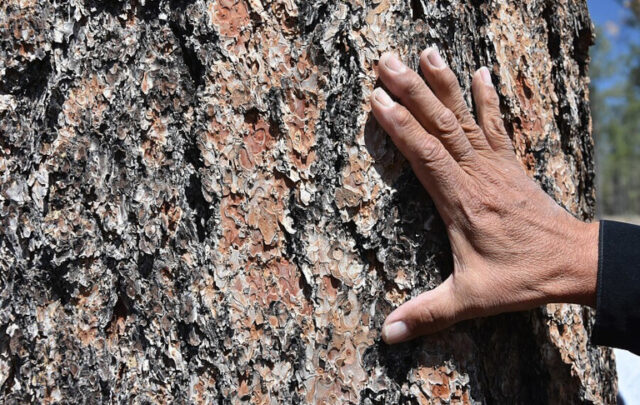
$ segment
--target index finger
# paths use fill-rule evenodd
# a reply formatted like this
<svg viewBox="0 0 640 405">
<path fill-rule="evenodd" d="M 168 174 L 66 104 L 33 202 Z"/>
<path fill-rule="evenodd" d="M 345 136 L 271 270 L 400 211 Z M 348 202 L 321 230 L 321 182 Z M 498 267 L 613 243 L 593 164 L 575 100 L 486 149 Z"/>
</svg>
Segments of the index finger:
<svg viewBox="0 0 640 405">
<path fill-rule="evenodd" d="M 377 88 L 372 95 L 372 110 L 378 122 L 389 135 L 394 143 L 411 164 L 416 175 L 439 207 L 448 205 L 457 198 L 462 177 L 464 172 L 438 139 L 427 132 L 411 113 L 403 106 L 393 101 L 389 95 L 381 88 Z"/>
</svg>

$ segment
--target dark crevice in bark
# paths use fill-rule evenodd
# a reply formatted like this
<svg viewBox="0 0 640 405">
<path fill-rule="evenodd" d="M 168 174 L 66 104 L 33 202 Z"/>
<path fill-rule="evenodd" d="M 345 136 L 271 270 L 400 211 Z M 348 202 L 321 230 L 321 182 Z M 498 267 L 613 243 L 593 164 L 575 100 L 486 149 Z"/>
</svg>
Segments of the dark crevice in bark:
<svg viewBox="0 0 640 405">
<path fill-rule="evenodd" d="M 484 368 L 493 370 L 493 373 L 481 373 L 478 377 L 483 396 L 488 403 L 520 403 L 522 398 L 535 398 L 537 403 L 548 403 L 547 392 L 550 382 L 550 375 L 543 366 L 545 362 L 539 349 L 542 342 L 537 342 L 535 335 L 531 333 L 532 315 L 525 313 L 511 313 L 484 320 L 482 324 L 473 328 L 474 341 L 478 350 L 478 355 Z M 496 340 L 495 329 L 500 325 L 509 325 L 510 334 Z M 503 367 L 504 360 L 494 354 L 515 352 L 516 357 L 510 359 L 511 367 Z M 507 381 L 518 385 L 519 389 L 516 393 L 500 381 Z M 518 374 L 513 374 L 514 370 L 518 370 Z"/>
<path fill-rule="evenodd" d="M 306 264 L 308 264 L 305 260 L 305 247 L 301 239 L 298 234 L 298 232 L 304 232 L 305 226 L 310 220 L 309 210 L 306 208 L 297 204 L 295 190 L 291 190 L 289 197 L 288 204 L 290 211 L 290 216 L 296 226 L 296 234 L 291 235 L 287 232 L 284 233 L 285 239 L 285 248 L 286 258 L 296 265 L 300 268 Z"/>
<path fill-rule="evenodd" d="M 556 26 L 556 22 L 555 9 L 556 5 L 552 2 L 548 2 L 545 7 L 542 13 L 543 19 L 545 20 L 547 32 L 547 48 L 549 52 L 551 59 L 555 61 L 560 57 L 561 42 L 561 38 L 558 27 Z"/>
<path fill-rule="evenodd" d="M 3 386 L 3 391 L 5 396 L 9 395 L 14 387 L 16 381 L 20 379 L 20 369 L 22 365 L 22 361 L 20 356 L 16 355 L 11 357 L 9 362 L 10 366 Z"/>
<path fill-rule="evenodd" d="M 309 284 L 309 283 L 304 275 L 299 276 L 299 287 L 300 287 L 307 302 L 313 305 L 313 290 L 314 292 L 313 286 Z"/>
<path fill-rule="evenodd" d="M 87 0 L 87 6 L 91 9 L 95 9 L 97 14 L 104 12 L 116 17 L 123 12 L 125 0 Z"/>
<path fill-rule="evenodd" d="M 371 369 L 377 366 L 385 367 L 386 373 L 393 382 L 399 386 L 407 382 L 409 371 L 417 365 L 418 359 L 415 355 L 415 349 L 419 344 L 420 340 L 415 340 L 408 342 L 395 345 L 388 345 L 380 340 L 366 350 L 363 356 L 363 365 Z"/>
<path fill-rule="evenodd" d="M 0 94 L 10 94 L 16 96 L 24 96 L 34 100 L 38 99 L 44 92 L 47 87 L 47 83 L 52 70 L 50 56 L 46 55 L 41 59 L 37 59 L 21 67 L 10 67 L 5 70 L 3 78 L 0 81 Z"/>
<path fill-rule="evenodd" d="M 47 246 L 41 252 L 40 260 L 39 264 L 43 271 L 47 280 L 47 284 L 54 299 L 59 299 L 63 306 L 69 302 L 71 297 L 71 290 L 67 282 L 64 278 L 69 270 L 69 262 L 65 261 L 59 264 L 56 264 L 55 257 L 55 251 L 51 248 Z"/>
<path fill-rule="evenodd" d="M 111 331 L 115 331 L 116 325 L 113 325 L 120 319 L 126 319 L 131 312 L 129 303 L 125 293 L 118 290 L 116 302 L 112 310 L 112 314 L 110 319 L 107 323 L 104 328 L 104 332 L 108 335 Z"/>
<path fill-rule="evenodd" d="M 187 364 L 191 364 L 193 360 L 197 358 L 198 354 L 198 347 L 187 343 L 191 340 L 190 336 L 192 333 L 196 333 L 197 326 L 193 324 L 189 324 L 181 320 L 177 325 L 177 330 L 180 337 L 181 346 L 181 350 L 183 357 Z"/>
<path fill-rule="evenodd" d="M 594 43 L 594 35 L 590 25 L 586 22 L 581 22 L 581 24 L 576 35 L 573 40 L 573 59 L 577 61 L 580 69 L 580 75 L 585 76 L 588 74 L 589 58 L 589 49 Z"/>
<path fill-rule="evenodd" d="M 188 70 L 190 76 L 196 88 L 204 85 L 205 75 L 205 67 L 198 57 L 196 52 L 192 45 L 189 45 L 187 38 L 193 35 L 194 28 L 188 21 L 184 21 L 184 26 L 172 21 L 169 25 L 179 43 L 183 60 Z"/>
<path fill-rule="evenodd" d="M 561 48 L 561 34 L 555 16 L 554 5 L 550 2 L 546 6 L 542 14 L 546 24 L 547 32 L 547 44 L 552 64 L 551 78 L 553 82 L 555 91 L 560 98 L 556 113 L 554 115 L 557 127 L 560 132 L 561 143 L 561 147 L 564 153 L 570 155 L 573 147 L 571 134 L 574 129 L 571 126 L 571 107 L 565 97 L 562 96 L 566 94 L 566 87 L 562 74 L 563 72 L 562 59 L 564 55 Z M 539 161 L 544 163 L 544 160 Z"/>
<path fill-rule="evenodd" d="M 140 0 L 133 0 L 138 9 L 138 14 L 145 22 L 150 22 L 158 18 L 159 14 L 168 7 L 171 10 L 175 10 L 181 13 L 183 13 L 187 8 L 189 6 L 195 2 L 195 0 L 145 0 L 144 2 Z"/>
<path fill-rule="evenodd" d="M 62 91 L 59 84 L 53 88 L 50 92 L 45 113 L 45 120 L 47 131 L 42 134 L 41 142 L 45 143 L 49 143 L 53 141 L 57 135 L 58 123 L 58 118 L 65 100 L 65 96 Z"/>
<path fill-rule="evenodd" d="M 285 98 L 283 90 L 280 88 L 271 88 L 266 95 L 266 103 L 269 107 L 268 111 L 269 131 L 270 135 L 275 139 L 279 139 L 287 133 L 287 126 L 283 118 L 284 114 L 281 107 L 281 103 L 283 103 Z"/>
<path fill-rule="evenodd" d="M 425 17 L 425 10 L 423 2 L 423 0 L 410 0 L 411 9 L 412 13 L 412 18 L 415 20 L 423 20 Z"/>
<path fill-rule="evenodd" d="M 184 191 L 187 202 L 194 214 L 193 220 L 196 226 L 198 239 L 201 243 L 207 238 L 210 232 L 210 220 L 213 215 L 213 210 L 211 206 L 204 197 L 202 190 L 202 184 L 199 176 L 197 173 L 193 173 L 189 178 L 188 184 Z"/>
<path fill-rule="evenodd" d="M 183 159 L 186 164 L 190 166 L 191 174 L 185 190 L 185 197 L 190 207 L 195 208 L 197 213 L 206 217 L 205 222 L 212 216 L 216 206 L 217 200 L 208 203 L 204 198 L 204 194 L 202 192 L 201 171 L 205 166 L 202 154 L 200 148 L 200 135 L 205 131 L 204 126 L 200 121 L 204 117 L 198 117 L 198 119 L 193 123 L 188 132 L 182 134 L 184 148 Z M 197 103 L 194 97 L 190 102 Z"/>
<path fill-rule="evenodd" d="M 162 0 L 132 0 L 135 2 L 139 17 L 144 21 L 148 23 L 157 18 L 160 12 L 160 8 Z"/>
<path fill-rule="evenodd" d="M 137 265 L 139 273 L 145 278 L 149 278 L 149 277 L 153 270 L 154 266 L 155 259 L 154 255 L 143 253 L 139 253 L 137 261 Z"/>
<path fill-rule="evenodd" d="M 191 5 L 196 1 L 194 0 L 169 0 L 169 5 L 172 10 L 176 10 L 180 12 L 184 12 L 187 8 L 187 7 Z"/>
<path fill-rule="evenodd" d="M 318 25 L 326 20 L 329 10 L 329 1 L 317 1 L 319 2 L 299 0 L 298 2 L 299 14 L 298 18 L 301 25 L 300 31 L 306 36 L 312 33 Z"/>
<path fill-rule="evenodd" d="M 195 133 L 199 133 L 201 129 L 196 129 L 195 124 L 191 132 L 185 136 L 185 150 L 183 156 L 185 162 L 191 166 L 193 171 L 192 175 L 195 175 L 199 180 L 200 174 L 200 169 L 204 168 L 204 163 L 202 155 L 198 145 L 198 138 Z"/>
<path fill-rule="evenodd" d="M 437 233 L 439 219 L 435 222 L 430 218 L 434 216 L 439 218 L 431 199 L 413 172 L 408 166 L 404 172 L 393 185 L 397 191 L 385 209 L 383 217 L 390 221 L 397 217 L 402 220 L 392 225 L 397 230 L 392 234 L 387 234 L 386 230 L 391 228 L 391 224 L 381 221 L 378 225 L 378 232 L 382 233 L 384 239 L 390 238 L 389 243 L 398 245 L 398 248 L 392 249 L 389 253 L 385 265 L 388 269 L 398 269 L 402 263 L 415 261 L 421 267 L 430 268 L 436 273 L 441 272 L 442 281 L 452 271 L 445 256 L 450 252 L 448 239 L 442 227 Z M 419 272 L 419 278 L 416 282 L 416 286 L 420 289 L 427 288 L 433 281 L 430 277 L 430 272 Z M 438 259 L 438 262 L 448 267 L 441 269 L 434 267 L 430 257 L 435 254 Z M 425 223 L 429 220 L 434 228 L 428 231 L 425 228 Z M 400 235 L 404 235 L 402 239 L 398 239 Z M 412 216 L 406 215 L 412 212 Z M 396 277 L 392 273 L 391 278 Z"/>
<path fill-rule="evenodd" d="M 389 398 L 388 391 L 375 391 L 369 388 L 366 388 L 360 392 L 360 405 L 385 405 L 389 403 L 392 403 Z"/>
</svg>

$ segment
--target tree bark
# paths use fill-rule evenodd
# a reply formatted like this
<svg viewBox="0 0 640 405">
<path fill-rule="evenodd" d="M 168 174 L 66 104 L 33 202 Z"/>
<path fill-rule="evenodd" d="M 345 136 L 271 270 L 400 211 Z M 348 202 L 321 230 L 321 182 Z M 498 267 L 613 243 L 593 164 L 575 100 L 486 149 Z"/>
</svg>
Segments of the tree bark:
<svg viewBox="0 0 640 405">
<path fill-rule="evenodd" d="M 396 51 L 415 68 L 420 50 L 437 44 L 469 95 L 472 71 L 486 64 L 493 71 L 509 132 L 523 165 L 548 193 L 579 218 L 591 219 L 594 212 L 593 151 L 588 100 L 588 51 L 594 37 L 585 2 L 573 0 L 490 1 L 366 0 L 163 0 L 61 1 L 5 0 L 0 5 L 0 237 L 0 398 L 1 402 L 306 403 L 613 403 L 617 389 L 612 351 L 588 343 L 594 311 L 572 305 L 549 305 L 534 311 L 465 322 L 435 336 L 392 347 L 381 342 L 379 331 L 386 314 L 407 299 L 439 284 L 452 269 L 445 229 L 430 200 L 406 162 L 372 118 L 368 100 L 376 82 L 376 62 L 383 51 Z"/>
</svg>

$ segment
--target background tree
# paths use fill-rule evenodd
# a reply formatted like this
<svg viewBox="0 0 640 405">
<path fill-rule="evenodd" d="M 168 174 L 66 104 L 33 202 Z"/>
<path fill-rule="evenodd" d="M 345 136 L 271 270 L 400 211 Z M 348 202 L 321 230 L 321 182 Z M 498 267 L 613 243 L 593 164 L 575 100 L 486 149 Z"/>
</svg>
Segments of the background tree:
<svg viewBox="0 0 640 405">
<path fill-rule="evenodd" d="M 640 20 L 640 0 L 631 0 L 626 2 L 626 4 L 630 9 L 634 15 L 636 25 Z"/>
<path fill-rule="evenodd" d="M 640 22 L 637 2 L 627 2 L 630 8 L 624 24 L 613 38 L 617 44 L 613 48 L 606 32 L 600 28 L 593 54 L 591 94 L 592 92 L 593 131 L 597 146 L 598 182 L 598 197 L 600 213 L 604 215 L 638 215 L 640 211 L 640 137 L 640 42 L 636 39 L 640 38 Z"/>
<path fill-rule="evenodd" d="M 442 223 L 407 163 L 370 117 L 369 96 L 376 82 L 376 63 L 382 51 L 395 50 L 415 68 L 419 50 L 437 44 L 468 93 L 472 71 L 485 64 L 492 69 L 509 131 L 523 166 L 557 202 L 583 220 L 594 215 L 593 145 L 589 130 L 588 55 L 593 33 L 585 3 L 573 0 L 510 2 L 347 0 L 298 1 L 286 0 L 64 0 L 54 1 L 4 0 L 0 6 L 0 402 L 266 403 L 541 403 L 614 402 L 616 385 L 611 351 L 588 344 L 593 312 L 577 306 L 551 305 L 532 311 L 466 322 L 436 336 L 389 348 L 380 341 L 379 331 L 386 314 L 409 297 L 439 284 L 451 269 L 451 258 Z"/>
</svg>

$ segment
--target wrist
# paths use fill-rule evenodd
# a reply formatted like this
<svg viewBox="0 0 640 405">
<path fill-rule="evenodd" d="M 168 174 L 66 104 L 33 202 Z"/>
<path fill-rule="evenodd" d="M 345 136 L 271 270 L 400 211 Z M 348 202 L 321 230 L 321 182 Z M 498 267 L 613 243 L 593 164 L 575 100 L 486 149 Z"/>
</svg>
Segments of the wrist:
<svg viewBox="0 0 640 405">
<path fill-rule="evenodd" d="M 590 223 L 575 220 L 572 224 L 567 227 L 567 236 L 565 240 L 560 242 L 562 259 L 558 261 L 559 265 L 557 271 L 558 276 L 553 284 L 550 302 L 559 302 L 586 305 L 596 308 L 596 299 L 598 264 L 599 234 L 600 225 L 598 221 Z"/>
</svg>

